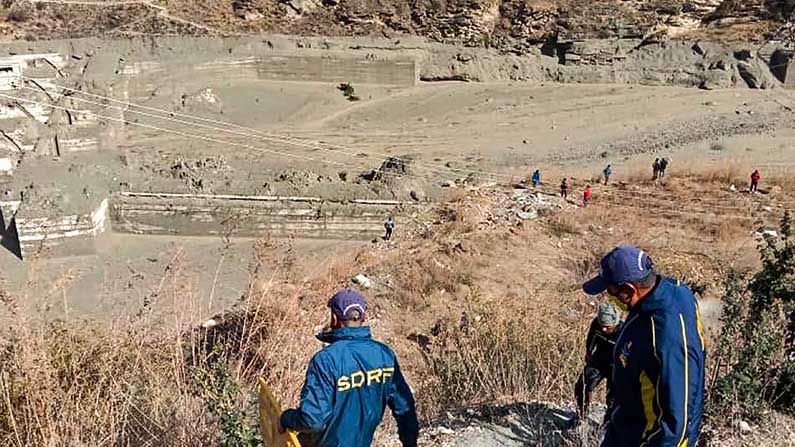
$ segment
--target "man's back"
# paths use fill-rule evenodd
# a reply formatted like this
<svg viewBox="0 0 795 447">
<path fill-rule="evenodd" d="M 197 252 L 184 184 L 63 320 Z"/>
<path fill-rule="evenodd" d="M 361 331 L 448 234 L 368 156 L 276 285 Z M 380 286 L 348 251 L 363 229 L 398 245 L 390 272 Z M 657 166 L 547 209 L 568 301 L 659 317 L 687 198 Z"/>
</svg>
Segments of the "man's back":
<svg viewBox="0 0 795 447">
<path fill-rule="evenodd" d="M 651 293 L 633 308 L 616 345 L 614 360 L 615 405 L 602 446 L 607 447 L 643 445 L 665 447 L 695 446 L 698 437 L 703 407 L 705 350 L 702 328 L 696 299 L 687 287 L 669 279 L 660 279 Z"/>
<path fill-rule="evenodd" d="M 374 432 L 382 419 L 385 408 L 389 405 L 397 419 L 401 438 L 405 445 L 416 445 L 417 422 L 413 398 L 410 390 L 404 380 L 395 356 L 389 347 L 371 339 L 368 326 L 337 329 L 324 340 L 332 343 L 313 357 L 308 369 L 306 383 L 302 392 L 300 409 L 286 413 L 286 426 L 300 428 L 310 432 L 315 447 L 365 447 L 371 445 Z"/>
</svg>

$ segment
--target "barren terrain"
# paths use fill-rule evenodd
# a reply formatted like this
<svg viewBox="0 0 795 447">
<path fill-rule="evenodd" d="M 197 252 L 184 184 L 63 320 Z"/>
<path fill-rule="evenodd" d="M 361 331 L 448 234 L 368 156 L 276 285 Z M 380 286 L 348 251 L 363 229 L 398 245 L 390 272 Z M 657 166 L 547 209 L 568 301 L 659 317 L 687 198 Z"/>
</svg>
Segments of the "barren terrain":
<svg viewBox="0 0 795 447">
<path fill-rule="evenodd" d="M 698 293 L 712 342 L 718 339 L 725 279 L 733 272 L 749 275 L 760 267 L 757 245 L 779 239 L 781 218 L 795 209 L 792 185 L 795 154 L 795 98 L 789 42 L 768 42 L 785 36 L 792 2 L 575 2 L 414 2 L 410 5 L 363 1 L 114 2 L 4 1 L 5 20 L 0 78 L 0 203 L 3 215 L 0 273 L 1 368 L 0 441 L 13 445 L 220 445 L 234 439 L 255 445 L 251 399 L 257 376 L 265 377 L 285 404 L 296 404 L 306 362 L 320 347 L 313 335 L 326 318 L 325 299 L 340 286 L 359 286 L 369 298 L 374 336 L 394 346 L 419 403 L 424 445 L 595 445 L 595 422 L 575 432 L 566 428 L 572 414 L 571 387 L 581 367 L 583 335 L 597 305 L 578 290 L 607 249 L 625 241 L 647 249 L 664 273 L 684 280 Z M 791 418 L 767 412 L 752 421 L 708 419 L 704 445 L 795 445 Z M 664 180 L 652 180 L 651 163 L 662 156 L 671 161 Z M 760 194 L 746 192 L 752 170 L 763 172 Z M 398 223 L 393 241 L 380 238 L 388 214 Z M 388 421 L 378 437 L 378 445 L 395 445 Z M 569 199 L 559 198 L 557 186 L 564 177 L 572 181 Z M 580 198 L 585 185 L 592 185 L 594 200 L 584 207 Z M 532 189 L 527 178 L 539 168 L 542 184 Z M 614 173 L 604 185 L 601 171 L 609 163 Z"/>
</svg>

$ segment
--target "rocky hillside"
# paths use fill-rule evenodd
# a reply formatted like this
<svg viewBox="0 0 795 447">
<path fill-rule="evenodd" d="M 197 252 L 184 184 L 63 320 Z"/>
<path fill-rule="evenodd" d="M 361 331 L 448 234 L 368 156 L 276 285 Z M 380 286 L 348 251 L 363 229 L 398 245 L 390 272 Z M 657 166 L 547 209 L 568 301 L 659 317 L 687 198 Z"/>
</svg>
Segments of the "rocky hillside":
<svg viewBox="0 0 795 447">
<path fill-rule="evenodd" d="M 795 0 L 410 0 L 406 1 L 384 0 L 164 0 L 113 2 L 96 1 L 97 5 L 46 0 L 3 0 L 0 4 L 0 32 L 8 38 L 32 39 L 119 35 L 166 34 L 228 34 L 260 32 L 312 35 L 371 35 L 378 36 L 419 35 L 434 40 L 507 47 L 556 39 L 604 38 L 617 37 L 641 38 L 650 34 L 692 37 L 712 36 L 724 40 L 758 41 L 779 37 L 781 27 L 792 16 Z"/>
</svg>

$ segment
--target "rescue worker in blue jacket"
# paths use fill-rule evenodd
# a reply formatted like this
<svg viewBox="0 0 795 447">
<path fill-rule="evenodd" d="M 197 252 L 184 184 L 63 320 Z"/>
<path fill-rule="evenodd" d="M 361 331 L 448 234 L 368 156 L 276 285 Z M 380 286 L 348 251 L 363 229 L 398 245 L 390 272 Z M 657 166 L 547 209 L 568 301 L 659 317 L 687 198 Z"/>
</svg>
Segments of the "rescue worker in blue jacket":
<svg viewBox="0 0 795 447">
<path fill-rule="evenodd" d="M 607 291 L 610 296 L 630 311 L 617 341 L 614 353 L 613 390 L 614 403 L 601 447 L 695 447 L 700 433 L 704 399 L 704 378 L 705 346 L 698 304 L 689 288 L 675 280 L 664 278 L 656 273 L 651 258 L 643 251 L 633 246 L 621 245 L 614 249 L 601 260 L 601 273 L 582 285 L 587 294 L 596 295 Z"/>
<path fill-rule="evenodd" d="M 363 325 L 366 311 L 366 301 L 356 290 L 347 289 L 338 292 L 327 302 L 331 312 L 331 330 L 318 335 L 318 339 L 329 344 L 312 358 L 307 371 L 299 408 L 285 411 L 280 418 L 280 429 L 298 431 L 302 447 L 366 447 L 371 445 L 374 433 L 382 418 L 386 407 L 390 408 L 397 422 L 399 437 L 403 447 L 417 447 L 418 422 L 412 393 L 402 374 L 395 355 L 389 347 L 372 339 L 369 327 Z"/>
</svg>

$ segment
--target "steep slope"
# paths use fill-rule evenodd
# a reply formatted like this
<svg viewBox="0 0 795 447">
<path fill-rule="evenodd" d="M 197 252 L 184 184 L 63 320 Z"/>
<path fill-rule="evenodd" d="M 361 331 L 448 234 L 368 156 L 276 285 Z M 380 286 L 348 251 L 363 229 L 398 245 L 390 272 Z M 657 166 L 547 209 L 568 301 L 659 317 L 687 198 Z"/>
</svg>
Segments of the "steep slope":
<svg viewBox="0 0 795 447">
<path fill-rule="evenodd" d="M 392 1 L 388 0 L 170 0 L 130 2 L 107 2 L 96 0 L 97 4 L 28 0 L 4 0 L 0 6 L 0 14 L 6 20 L 0 24 L 0 33 L 13 38 L 41 39 L 90 36 L 160 34 L 230 34 L 260 32 L 312 35 L 371 35 L 378 36 L 417 35 L 438 41 L 455 41 L 478 45 L 510 46 L 515 41 L 537 43 L 552 38 L 642 37 L 653 32 L 663 32 L 673 36 L 689 33 L 714 35 L 717 28 L 721 39 L 760 40 L 775 37 L 779 28 L 793 13 L 794 0 L 441 0 Z"/>
</svg>

